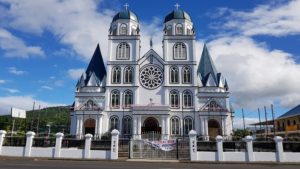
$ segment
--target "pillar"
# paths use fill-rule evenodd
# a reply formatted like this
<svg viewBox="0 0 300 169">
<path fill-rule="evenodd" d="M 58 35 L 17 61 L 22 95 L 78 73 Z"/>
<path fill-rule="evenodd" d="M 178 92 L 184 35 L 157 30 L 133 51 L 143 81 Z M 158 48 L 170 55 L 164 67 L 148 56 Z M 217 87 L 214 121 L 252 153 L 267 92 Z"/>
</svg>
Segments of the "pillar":
<svg viewBox="0 0 300 169">
<path fill-rule="evenodd" d="M 204 117 L 204 140 L 209 141 L 208 127 L 208 117 Z"/>
<path fill-rule="evenodd" d="M 61 153 L 62 141 L 64 134 L 59 132 L 60 133 L 56 133 L 56 137 L 55 148 L 54 158 L 57 158 L 61 157 Z"/>
<path fill-rule="evenodd" d="M 204 124 L 204 120 L 203 116 L 199 116 L 200 122 L 200 134 L 202 137 L 203 139 L 205 134 Z"/>
<path fill-rule="evenodd" d="M 223 137 L 219 135 L 217 136 L 216 137 L 217 151 L 217 161 L 224 161 L 223 152 Z"/>
<path fill-rule="evenodd" d="M 166 129 L 165 116 L 161 116 L 161 120 L 162 124 L 161 123 L 162 132 L 161 130 L 162 138 L 160 138 L 165 140 L 166 138 L 165 139 L 166 133 Z"/>
<path fill-rule="evenodd" d="M 137 139 L 137 118 L 135 114 L 133 117 L 133 138 L 136 139 Z"/>
<path fill-rule="evenodd" d="M 112 136 L 111 141 L 111 159 L 113 160 L 117 160 L 118 158 L 118 149 L 119 143 L 118 145 L 119 139 L 119 131 L 115 129 L 111 132 L 111 138 Z"/>
<path fill-rule="evenodd" d="M 0 130 L 0 154 L 1 156 L 1 152 L 4 141 L 6 133 L 6 131 L 2 130 Z"/>
<path fill-rule="evenodd" d="M 274 139 L 274 140 L 276 144 L 276 158 L 278 162 L 283 162 L 284 160 L 283 144 L 283 138 L 279 136 L 275 136 Z"/>
<path fill-rule="evenodd" d="M 25 157 L 29 157 L 31 156 L 31 152 L 33 141 L 35 134 L 35 132 L 30 131 L 26 133 L 26 143 L 24 155 Z"/>
<path fill-rule="evenodd" d="M 165 130 L 166 134 L 166 139 L 169 140 L 170 132 L 170 117 L 168 116 L 167 115 L 165 120 L 167 121 L 165 121 L 166 125 L 166 132 Z"/>
<path fill-rule="evenodd" d="M 90 158 L 91 143 L 91 142 L 93 135 L 91 134 L 86 134 L 85 137 L 85 142 L 84 157 L 85 159 Z"/>
<path fill-rule="evenodd" d="M 191 130 L 189 133 L 189 137 L 190 153 L 190 157 L 191 161 L 196 161 L 198 160 L 197 153 L 197 138 L 196 140 L 197 132 L 195 130 Z"/>
<path fill-rule="evenodd" d="M 141 126 L 142 128 L 141 123 L 141 116 L 139 115 L 137 119 L 137 129 L 138 139 L 141 139 Z"/>
<path fill-rule="evenodd" d="M 247 156 L 246 160 L 249 162 L 255 161 L 254 160 L 253 145 L 253 137 L 251 136 L 246 136 L 244 140 L 246 142 L 247 150 Z"/>
</svg>

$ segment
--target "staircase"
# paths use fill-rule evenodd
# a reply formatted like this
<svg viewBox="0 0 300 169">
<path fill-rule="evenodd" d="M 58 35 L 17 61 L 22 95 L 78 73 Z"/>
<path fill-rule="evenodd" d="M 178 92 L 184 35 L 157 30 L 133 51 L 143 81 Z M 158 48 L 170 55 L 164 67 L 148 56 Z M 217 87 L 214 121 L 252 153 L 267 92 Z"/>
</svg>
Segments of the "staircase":
<svg viewBox="0 0 300 169">
<path fill-rule="evenodd" d="M 128 139 L 120 139 L 119 142 L 119 149 L 118 153 L 119 159 L 128 159 L 129 157 L 129 148 L 130 140 Z"/>
</svg>

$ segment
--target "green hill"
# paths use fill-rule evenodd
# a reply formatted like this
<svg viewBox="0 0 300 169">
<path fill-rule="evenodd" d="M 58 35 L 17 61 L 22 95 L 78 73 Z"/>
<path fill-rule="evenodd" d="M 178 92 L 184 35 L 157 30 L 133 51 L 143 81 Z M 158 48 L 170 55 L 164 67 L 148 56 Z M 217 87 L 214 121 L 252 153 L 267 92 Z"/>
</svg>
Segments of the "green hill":
<svg viewBox="0 0 300 169">
<path fill-rule="evenodd" d="M 19 135 L 24 135 L 26 131 L 33 131 L 42 136 L 47 135 L 50 127 L 50 131 L 52 135 L 58 132 L 62 132 L 66 134 L 70 133 L 69 132 L 70 120 L 70 106 L 60 106 L 58 107 L 50 107 L 38 110 L 31 111 L 27 111 L 26 113 L 27 117 L 26 119 L 15 119 L 15 124 L 14 131 Z M 10 133 L 12 128 L 13 120 L 10 115 L 6 115 L 4 116 L 0 116 L 0 128 L 1 130 L 5 130 L 9 133 Z M 26 130 L 25 127 L 25 122 L 26 124 Z"/>
</svg>

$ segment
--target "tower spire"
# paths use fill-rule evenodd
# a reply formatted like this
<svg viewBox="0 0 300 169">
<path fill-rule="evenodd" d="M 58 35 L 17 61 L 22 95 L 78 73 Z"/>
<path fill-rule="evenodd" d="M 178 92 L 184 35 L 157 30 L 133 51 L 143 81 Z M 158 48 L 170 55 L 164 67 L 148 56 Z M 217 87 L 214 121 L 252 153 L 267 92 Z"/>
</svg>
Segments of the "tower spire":
<svg viewBox="0 0 300 169">
<path fill-rule="evenodd" d="M 153 44 L 152 37 L 150 39 L 150 48 L 152 49 L 153 48 Z"/>
</svg>

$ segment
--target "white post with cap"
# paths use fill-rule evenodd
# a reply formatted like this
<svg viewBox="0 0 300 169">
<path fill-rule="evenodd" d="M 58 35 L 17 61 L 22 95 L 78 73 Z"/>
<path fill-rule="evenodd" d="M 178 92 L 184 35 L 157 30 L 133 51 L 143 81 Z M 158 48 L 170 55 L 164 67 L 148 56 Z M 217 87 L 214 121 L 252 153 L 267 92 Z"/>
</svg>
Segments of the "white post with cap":
<svg viewBox="0 0 300 169">
<path fill-rule="evenodd" d="M 247 150 L 247 156 L 246 160 L 249 162 L 255 161 L 254 160 L 253 145 L 253 137 L 248 135 L 248 136 L 245 137 L 244 140 L 246 142 Z"/>
<path fill-rule="evenodd" d="M 190 153 L 190 157 L 191 161 L 197 161 L 198 157 L 197 156 L 197 138 L 196 140 L 197 132 L 195 130 L 191 130 L 189 133 L 189 137 Z"/>
<path fill-rule="evenodd" d="M 279 136 L 275 136 L 274 139 L 274 140 L 276 144 L 276 158 L 278 162 L 283 162 L 284 160 L 283 144 L 283 138 Z"/>
<path fill-rule="evenodd" d="M 84 154 L 84 158 L 90 158 L 91 143 L 91 140 L 93 136 L 92 134 L 86 134 L 85 137 L 85 145 Z"/>
<path fill-rule="evenodd" d="M 61 153 L 62 141 L 64 134 L 60 132 L 58 133 L 56 133 L 56 137 L 55 148 L 54 158 L 58 158 L 61 157 Z"/>
<path fill-rule="evenodd" d="M 0 156 L 1 154 L 2 148 L 4 141 L 6 133 L 6 131 L 2 130 L 0 130 Z"/>
<path fill-rule="evenodd" d="M 219 135 L 214 139 L 216 139 L 217 149 L 217 161 L 223 161 L 224 160 L 223 153 L 223 137 Z"/>
<path fill-rule="evenodd" d="M 119 131 L 115 129 L 113 131 L 112 129 L 111 136 L 111 159 L 114 160 L 118 159 L 118 149 L 119 135 Z"/>
<path fill-rule="evenodd" d="M 30 131 L 26 133 L 26 143 L 24 155 L 25 157 L 29 157 L 31 156 L 31 152 L 33 141 L 35 134 L 35 132 Z"/>
</svg>

